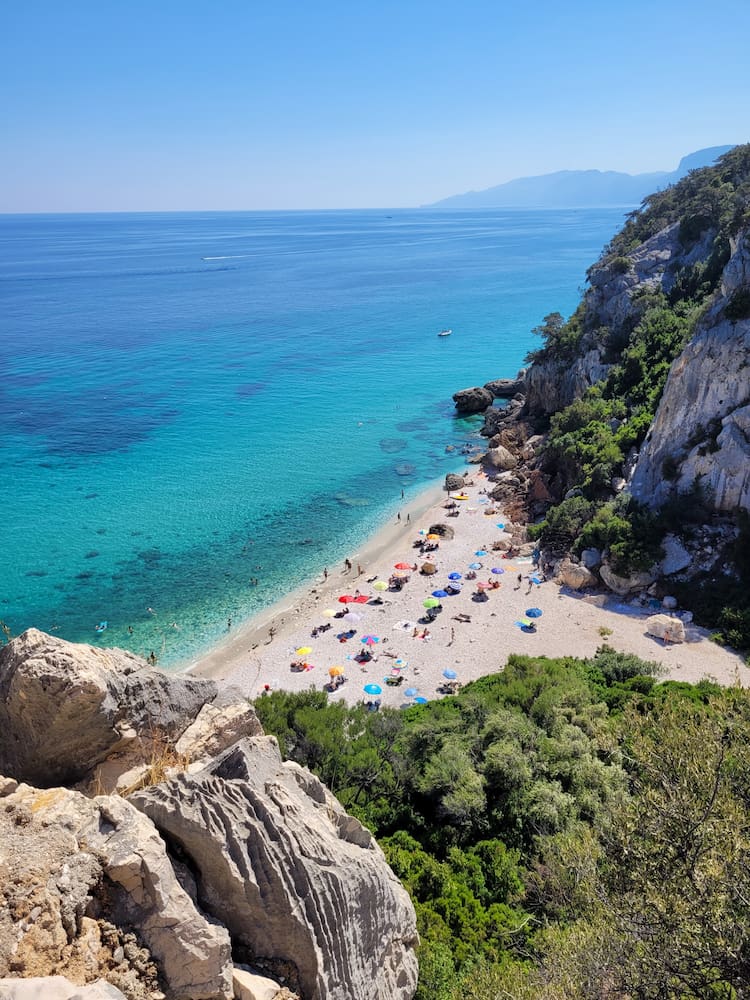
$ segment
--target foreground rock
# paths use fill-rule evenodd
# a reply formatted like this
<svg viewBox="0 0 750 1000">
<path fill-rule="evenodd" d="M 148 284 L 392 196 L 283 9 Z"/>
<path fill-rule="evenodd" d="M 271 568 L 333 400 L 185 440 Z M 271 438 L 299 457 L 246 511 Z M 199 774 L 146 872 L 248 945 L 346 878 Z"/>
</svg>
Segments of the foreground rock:
<svg viewBox="0 0 750 1000">
<path fill-rule="evenodd" d="M 148 997 L 157 985 L 157 971 L 172 1000 L 228 1000 L 232 996 L 230 943 L 227 931 L 206 920 L 179 884 L 164 845 L 150 820 L 118 796 L 89 799 L 77 792 L 61 788 L 41 790 L 2 779 L 0 821 L 0 975 L 62 974 L 82 984 L 104 976 L 132 998 Z M 137 929 L 137 942 L 130 928 Z"/>
<path fill-rule="evenodd" d="M 120 990 L 103 980 L 86 986 L 79 986 L 62 976 L 52 977 L 32 977 L 24 979 L 14 978 L 0 979 L 0 1000 L 128 1000 Z"/>
<path fill-rule="evenodd" d="M 645 630 L 647 634 L 665 641 L 665 642 L 682 643 L 686 640 L 685 631 L 683 622 L 679 619 L 665 614 L 658 614 L 650 617 L 646 620 L 646 626 Z"/>
<path fill-rule="evenodd" d="M 171 676 L 152 668 L 142 660 L 126 651 L 73 644 L 31 628 L 0 650 L 0 772 L 39 785 L 75 783 L 113 752 L 121 752 L 143 740 L 153 741 L 155 735 L 171 740 L 178 738 L 198 714 L 202 706 L 217 696 L 214 682 L 185 676 Z"/>
<path fill-rule="evenodd" d="M 195 878 L 200 904 L 229 929 L 235 946 L 258 958 L 292 961 L 298 970 L 301 991 L 308 1000 L 406 1000 L 414 995 L 417 975 L 415 914 L 407 894 L 388 867 L 382 853 L 369 832 L 343 810 L 337 801 L 313 775 L 292 763 L 282 764 L 275 740 L 265 737 L 241 741 L 201 775 L 184 775 L 134 795 L 132 802 L 152 819 L 167 840 L 186 858 Z"/>
</svg>

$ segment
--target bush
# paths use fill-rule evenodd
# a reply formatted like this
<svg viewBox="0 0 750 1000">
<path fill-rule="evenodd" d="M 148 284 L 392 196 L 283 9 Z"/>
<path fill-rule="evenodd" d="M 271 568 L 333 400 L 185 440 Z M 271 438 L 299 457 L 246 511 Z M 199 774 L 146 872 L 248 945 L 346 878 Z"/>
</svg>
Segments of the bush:
<svg viewBox="0 0 750 1000">
<path fill-rule="evenodd" d="M 741 288 L 736 290 L 725 308 L 725 316 L 732 321 L 736 321 L 750 318 L 750 289 L 745 288 Z"/>
<path fill-rule="evenodd" d="M 626 256 L 617 256 L 610 262 L 609 267 L 612 272 L 616 274 L 625 274 L 632 270 L 633 266 L 630 258 Z"/>
</svg>

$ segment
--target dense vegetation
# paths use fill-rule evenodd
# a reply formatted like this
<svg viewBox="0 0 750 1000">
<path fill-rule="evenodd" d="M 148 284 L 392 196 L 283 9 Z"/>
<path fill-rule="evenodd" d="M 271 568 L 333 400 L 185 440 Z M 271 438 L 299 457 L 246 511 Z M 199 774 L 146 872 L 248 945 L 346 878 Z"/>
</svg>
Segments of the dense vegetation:
<svg viewBox="0 0 750 1000">
<path fill-rule="evenodd" d="M 552 998 L 595 997 L 740 997 L 749 984 L 750 828 L 747 809 L 750 786 L 750 699 L 744 691 L 656 682 L 653 665 L 605 648 L 590 660 L 511 657 L 504 672 L 470 684 L 457 696 L 400 712 L 371 713 L 328 701 L 322 692 L 274 693 L 255 703 L 265 730 L 278 736 L 284 754 L 314 770 L 349 810 L 373 830 L 414 901 L 421 938 L 419 1000 L 504 997 Z"/>
<path fill-rule="evenodd" d="M 596 311 L 596 296 L 589 292 L 568 322 L 555 312 L 536 331 L 544 343 L 526 359 L 566 367 L 581 352 L 597 345 L 610 367 L 607 378 L 551 419 L 541 468 L 551 476 L 553 493 L 563 499 L 534 530 L 543 548 L 557 555 L 591 546 L 607 549 L 614 569 L 622 573 L 648 568 L 661 557 L 661 542 L 666 532 L 689 533 L 704 504 L 699 490 L 670 502 L 660 511 L 645 510 L 626 495 L 616 496 L 612 485 L 648 433 L 665 386 L 669 368 L 692 335 L 697 322 L 713 298 L 730 254 L 730 240 L 741 228 L 750 226 L 750 144 L 727 152 L 716 166 L 694 171 L 676 185 L 649 197 L 637 212 L 632 213 L 589 274 L 625 275 L 633 268 L 630 256 L 641 244 L 670 225 L 679 224 L 678 239 L 687 255 L 673 270 L 667 292 L 649 288 L 633 296 L 631 310 L 617 329 L 606 326 Z M 720 574 L 698 581 L 691 604 L 704 623 L 716 628 L 726 641 L 750 649 L 750 571 L 741 568 L 734 581 Z M 750 293 L 741 288 L 725 307 L 727 319 L 750 317 Z M 710 453 L 722 426 L 706 426 L 698 443 Z M 667 461 L 661 471 L 666 480 L 678 478 L 678 464 Z"/>
</svg>

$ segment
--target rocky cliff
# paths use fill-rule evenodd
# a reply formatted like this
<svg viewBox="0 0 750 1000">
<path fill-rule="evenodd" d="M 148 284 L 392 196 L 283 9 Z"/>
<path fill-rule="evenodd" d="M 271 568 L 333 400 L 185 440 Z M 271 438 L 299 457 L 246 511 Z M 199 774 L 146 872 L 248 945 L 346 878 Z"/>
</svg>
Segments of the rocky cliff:
<svg viewBox="0 0 750 1000">
<path fill-rule="evenodd" d="M 252 708 L 238 692 L 217 698 L 213 683 L 160 673 L 128 653 L 74 645 L 30 629 L 0 651 L 0 809 L 0 996 L 78 996 L 75 985 L 90 984 L 90 996 L 137 1000 L 218 1000 L 299 997 L 303 1000 L 408 1000 L 416 990 L 416 922 L 412 904 L 368 831 L 349 815 L 311 773 L 281 759 L 275 739 L 263 736 Z M 93 794 L 108 782 L 130 792 L 129 796 Z"/>
</svg>

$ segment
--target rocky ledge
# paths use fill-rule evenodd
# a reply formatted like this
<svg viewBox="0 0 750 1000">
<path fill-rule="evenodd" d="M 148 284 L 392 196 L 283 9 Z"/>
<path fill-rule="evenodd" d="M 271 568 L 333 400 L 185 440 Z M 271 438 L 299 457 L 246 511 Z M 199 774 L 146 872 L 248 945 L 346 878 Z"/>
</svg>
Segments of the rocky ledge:
<svg viewBox="0 0 750 1000">
<path fill-rule="evenodd" d="M 263 735 L 255 713 L 238 691 L 217 698 L 213 683 L 163 674 L 123 651 L 78 646 L 30 629 L 0 651 L 0 763 L 0 912 L 0 998 L 32 997 L 146 1000 L 269 1000 L 298 997 L 304 1000 L 408 1000 L 416 991 L 416 914 L 373 838 L 306 769 L 282 761 L 275 739 Z M 94 794 L 106 781 L 126 794 Z"/>
</svg>

